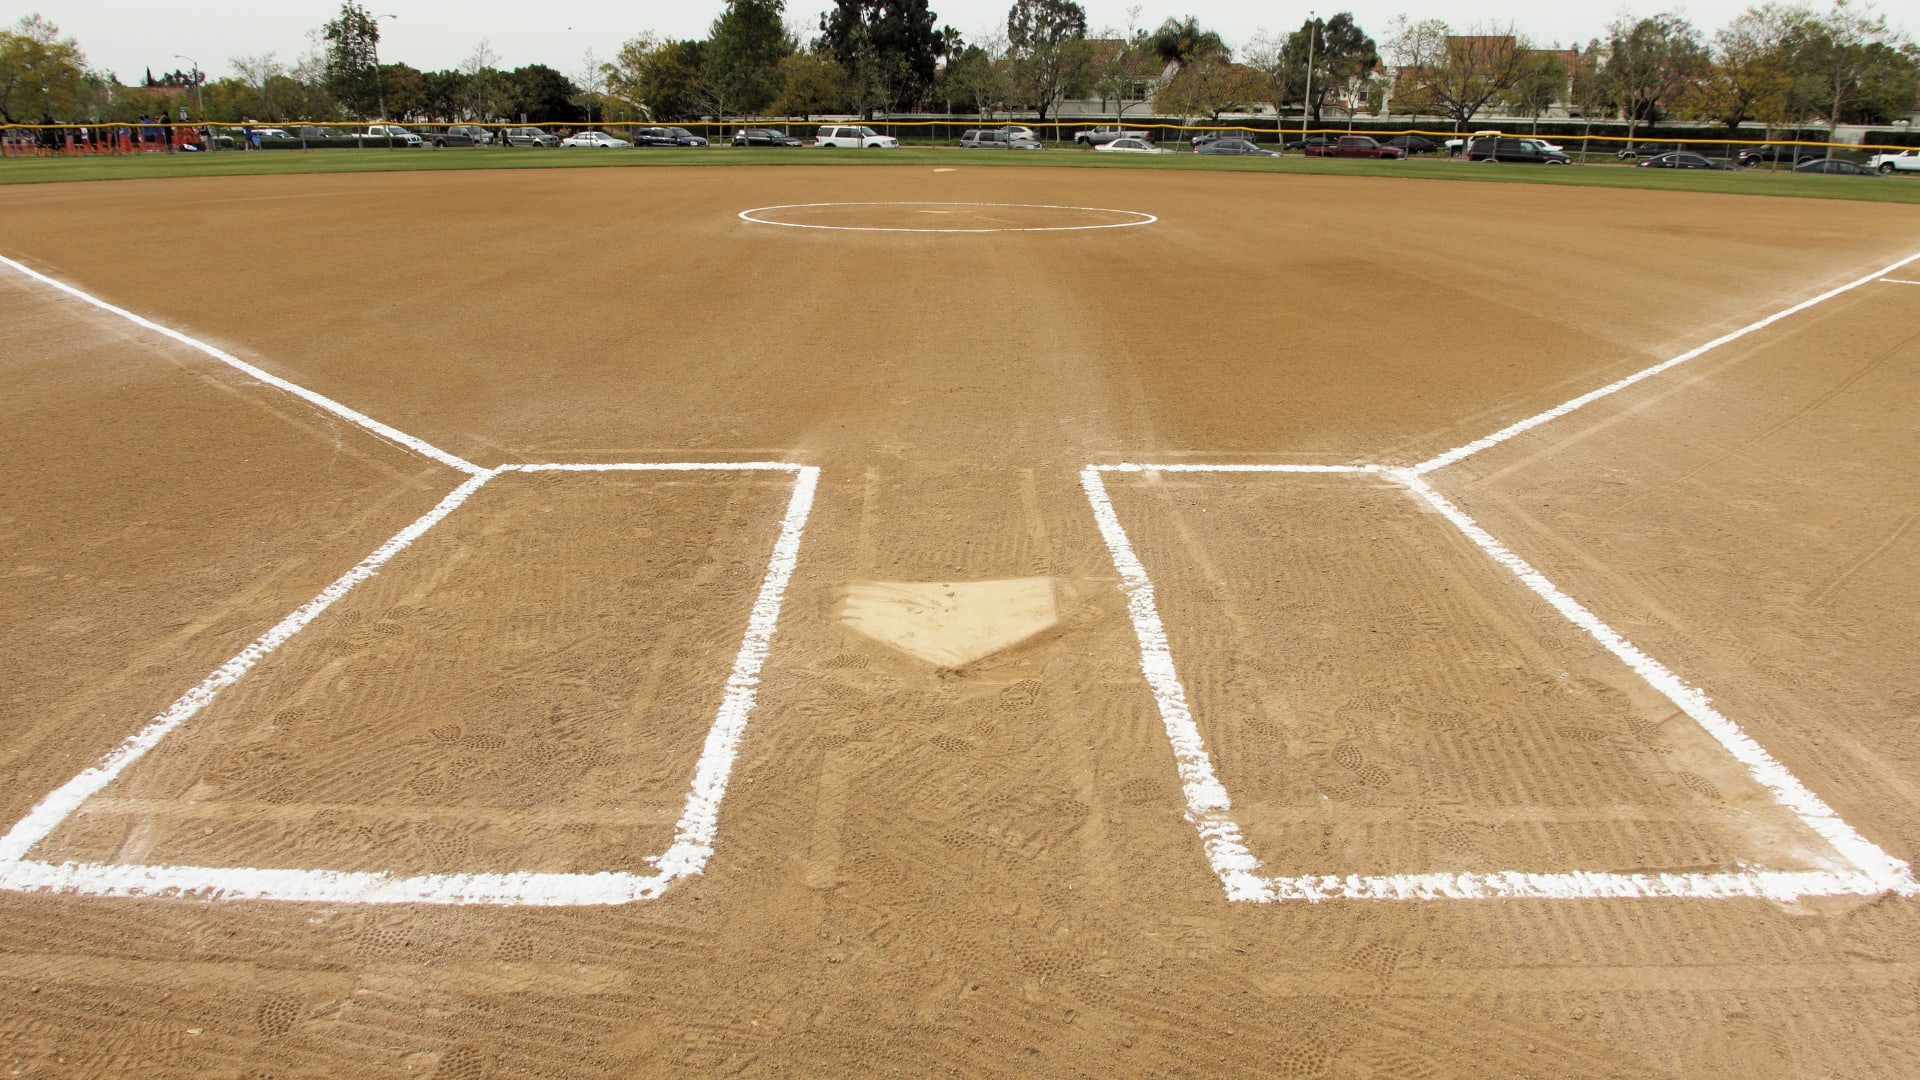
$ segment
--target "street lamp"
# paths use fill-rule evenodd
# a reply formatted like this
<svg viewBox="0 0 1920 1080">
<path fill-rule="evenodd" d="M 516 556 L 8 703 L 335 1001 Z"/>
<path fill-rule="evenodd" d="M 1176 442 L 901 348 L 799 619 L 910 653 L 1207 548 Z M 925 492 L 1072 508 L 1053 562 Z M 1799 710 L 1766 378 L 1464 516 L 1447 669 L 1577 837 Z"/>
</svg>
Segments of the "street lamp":
<svg viewBox="0 0 1920 1080">
<path fill-rule="evenodd" d="M 371 20 L 373 29 L 372 40 L 373 66 L 378 98 L 380 118 L 383 122 L 387 120 L 384 102 L 384 82 L 379 71 L 378 50 L 378 22 L 382 19 L 398 19 L 397 14 L 388 13 L 376 16 Z M 389 135 L 388 146 L 391 147 L 391 139 Z"/>
<path fill-rule="evenodd" d="M 174 54 L 175 58 L 188 60 L 193 66 L 193 76 L 196 100 L 196 110 L 199 114 L 199 120 L 204 127 L 207 123 L 207 117 L 204 107 L 201 70 L 197 60 L 183 54 Z M 215 148 L 215 143 L 210 126 L 207 130 L 208 138 L 206 148 L 211 153 Z"/>
</svg>

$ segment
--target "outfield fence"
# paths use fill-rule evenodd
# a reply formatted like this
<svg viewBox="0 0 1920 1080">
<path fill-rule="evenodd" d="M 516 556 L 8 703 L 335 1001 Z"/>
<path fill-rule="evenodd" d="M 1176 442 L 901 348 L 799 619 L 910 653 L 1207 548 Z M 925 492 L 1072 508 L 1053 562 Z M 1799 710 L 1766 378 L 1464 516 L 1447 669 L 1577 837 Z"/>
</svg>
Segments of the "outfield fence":
<svg viewBox="0 0 1920 1080">
<path fill-rule="evenodd" d="M 1089 132 L 1122 130 L 1139 134 L 1163 146 L 1190 145 L 1202 134 L 1239 137 L 1258 143 L 1297 148 L 1309 138 L 1364 134 L 1383 141 L 1403 136 L 1431 141 L 1440 154 L 1446 142 L 1497 132 L 1485 127 L 1468 134 L 1422 126 L 1384 128 L 1375 123 L 1363 129 L 1336 125 L 1275 130 L 1272 126 L 1151 121 L 1121 124 L 1099 121 L 987 121 L 959 118 L 895 120 L 798 120 L 785 118 L 722 122 L 708 121 L 661 125 L 622 121 L 594 124 L 478 124 L 410 123 L 395 125 L 420 136 L 420 148 L 500 150 L 531 148 L 506 144 L 505 133 L 533 128 L 560 138 L 584 131 L 600 131 L 631 142 L 636 132 L 659 126 L 690 133 L 717 147 L 733 145 L 737 134 L 748 128 L 772 129 L 811 144 L 822 126 L 857 124 L 896 138 L 904 145 L 958 146 L 965 131 L 1022 128 L 1033 132 L 1043 144 L 1054 147 L 1090 146 Z M 145 123 L 0 125 L 0 157 L 306 150 L 380 150 L 412 148 L 404 136 L 366 133 L 368 125 L 313 124 L 195 124 L 154 121 Z M 1496 131 L 1505 137 L 1538 139 L 1558 145 L 1577 162 L 1629 161 L 1646 153 L 1682 149 L 1725 161 L 1736 161 L 1739 151 L 1764 145 L 1787 148 L 1764 163 L 1791 166 L 1795 161 L 1830 156 L 1860 161 L 1873 152 L 1906 150 L 1902 145 L 1802 139 L 1711 138 L 1594 134 L 1541 136 L 1523 129 Z M 485 130 L 492 144 L 474 147 L 466 137 L 454 137 L 455 131 Z"/>
</svg>

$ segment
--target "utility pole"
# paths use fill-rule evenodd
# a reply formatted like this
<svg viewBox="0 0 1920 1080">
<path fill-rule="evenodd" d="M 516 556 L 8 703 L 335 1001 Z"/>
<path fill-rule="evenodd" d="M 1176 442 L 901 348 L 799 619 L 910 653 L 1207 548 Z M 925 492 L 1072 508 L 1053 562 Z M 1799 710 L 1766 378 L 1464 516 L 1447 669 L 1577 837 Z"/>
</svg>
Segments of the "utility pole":
<svg viewBox="0 0 1920 1080">
<path fill-rule="evenodd" d="M 1309 50 L 1306 69 L 1306 89 L 1303 101 L 1302 132 L 1303 154 L 1308 137 L 1307 132 L 1308 117 L 1311 106 L 1314 51 L 1317 26 L 1316 11 L 1310 10 L 1308 27 L 1309 39 Z"/>
<path fill-rule="evenodd" d="M 387 119 L 384 102 L 384 81 L 381 75 L 378 54 L 379 21 L 383 19 L 398 19 L 397 14 L 389 13 L 376 16 L 372 19 L 372 43 L 373 73 L 375 78 L 379 110 L 379 118 L 384 124 Z M 387 140 L 387 147 L 392 147 L 390 134 Z"/>
<path fill-rule="evenodd" d="M 216 142 L 208 122 L 204 107 L 204 99 L 202 87 L 203 81 L 200 66 L 194 58 L 181 54 L 174 54 L 175 58 L 186 59 L 193 65 L 192 76 L 194 84 L 197 111 L 201 125 L 206 128 L 207 134 L 206 151 L 213 152 L 216 148 Z"/>
</svg>

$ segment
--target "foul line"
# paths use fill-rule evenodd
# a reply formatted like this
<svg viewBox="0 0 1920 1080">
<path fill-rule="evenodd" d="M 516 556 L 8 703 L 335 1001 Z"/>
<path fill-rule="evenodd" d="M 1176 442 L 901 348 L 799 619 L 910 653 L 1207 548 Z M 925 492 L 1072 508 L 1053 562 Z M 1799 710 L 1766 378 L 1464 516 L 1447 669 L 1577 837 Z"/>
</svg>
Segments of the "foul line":
<svg viewBox="0 0 1920 1080">
<path fill-rule="evenodd" d="M 1907 279 L 1885 278 L 1881 278 L 1880 281 L 1884 283 L 1889 283 L 1907 285 L 1920 285 L 1920 281 Z"/>
<path fill-rule="evenodd" d="M 738 463 L 519 464 L 480 470 L 429 511 L 186 693 L 167 710 L 101 760 L 47 796 L 0 840 L 0 890 L 119 896 L 202 896 L 213 899 L 363 903 L 408 903 L 561 906 L 615 904 L 658 897 L 677 879 L 701 873 L 713 850 L 720 806 L 757 694 L 759 682 L 818 484 L 819 467 L 773 462 Z M 707 735 L 672 843 L 663 854 L 644 858 L 658 870 L 647 877 L 622 872 L 449 874 L 409 876 L 328 870 L 40 862 L 24 857 L 94 794 L 104 789 L 175 729 L 212 704 L 216 697 L 347 593 L 451 513 L 488 481 L 505 472 L 730 471 L 784 471 L 795 475 L 794 485 L 774 548 L 713 723 Z"/>
<path fill-rule="evenodd" d="M 486 474 L 488 470 L 363 414 L 332 399 L 256 367 L 221 349 L 111 303 L 74 286 L 35 270 L 11 258 L 0 256 L 0 263 L 32 279 L 143 328 L 164 336 L 244 373 L 253 378 L 300 398 L 361 428 L 457 470 L 476 476 Z"/>
<path fill-rule="evenodd" d="M 1209 863 L 1231 901 L 1358 899 L 1611 898 L 1648 897 L 1697 898 L 1760 897 L 1782 900 L 1818 895 L 1920 894 L 1907 865 L 1864 838 L 1698 691 L 1632 644 L 1479 526 L 1411 469 L 1378 466 L 1222 465 L 1155 465 L 1128 463 L 1084 467 L 1080 480 L 1120 578 L 1141 654 L 1140 667 L 1158 706 L 1182 782 L 1187 819 L 1197 830 Z M 1150 579 L 1117 516 L 1101 475 L 1105 472 L 1373 473 L 1394 479 L 1443 516 L 1475 544 L 1702 727 L 1782 806 L 1832 847 L 1853 872 L 1752 870 L 1720 873 L 1521 872 L 1267 877 L 1231 813 L 1231 797 L 1217 776 L 1176 669 Z"/>
<path fill-rule="evenodd" d="M 1424 474 L 1452 464 L 1504 442 L 1535 427 L 1558 418 L 1646 379 L 1680 365 L 1768 326 L 1869 283 L 1884 280 L 1883 276 L 1920 259 L 1920 253 L 1915 253 L 1872 273 L 1791 306 L 1674 357 L 1516 423 L 1478 440 L 1445 452 L 1412 467 L 1414 474 Z"/>
</svg>

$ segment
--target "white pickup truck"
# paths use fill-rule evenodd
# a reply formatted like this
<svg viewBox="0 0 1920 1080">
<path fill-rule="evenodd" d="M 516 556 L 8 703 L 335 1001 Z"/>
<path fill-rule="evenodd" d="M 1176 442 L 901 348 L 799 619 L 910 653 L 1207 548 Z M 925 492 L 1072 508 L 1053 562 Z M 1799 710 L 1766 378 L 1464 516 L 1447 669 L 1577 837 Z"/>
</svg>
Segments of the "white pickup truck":
<svg viewBox="0 0 1920 1080">
<path fill-rule="evenodd" d="M 1122 138 L 1131 138 L 1145 140 L 1150 138 L 1149 132 L 1142 130 L 1134 130 L 1108 126 L 1079 131 L 1074 134 L 1073 141 L 1079 145 L 1096 148 Z"/>
<path fill-rule="evenodd" d="M 1909 172 L 1920 172 L 1920 151 L 1910 149 L 1895 153 L 1875 154 L 1868 162 L 1868 167 L 1884 175 L 1898 171 Z"/>
<path fill-rule="evenodd" d="M 371 124 L 363 131 L 356 131 L 351 133 L 363 146 L 372 145 L 423 147 L 424 141 L 420 135 L 398 125 L 382 124 Z"/>
</svg>

